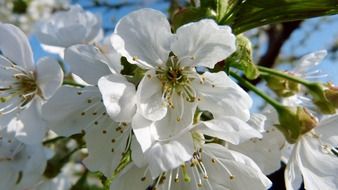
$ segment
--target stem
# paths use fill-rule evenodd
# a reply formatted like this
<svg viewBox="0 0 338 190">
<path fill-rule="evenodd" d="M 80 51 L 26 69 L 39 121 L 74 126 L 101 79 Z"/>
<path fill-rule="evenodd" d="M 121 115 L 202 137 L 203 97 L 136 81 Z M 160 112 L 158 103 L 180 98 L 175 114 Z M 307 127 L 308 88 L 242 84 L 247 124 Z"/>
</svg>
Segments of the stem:
<svg viewBox="0 0 338 190">
<path fill-rule="evenodd" d="M 255 86 L 248 81 L 244 79 L 235 73 L 236 72 L 230 71 L 230 75 L 240 82 L 241 84 L 250 90 L 251 90 L 258 95 L 272 106 L 277 110 L 284 106 L 282 105 L 275 100 L 271 98 L 266 94 Z"/>
<path fill-rule="evenodd" d="M 298 78 L 300 77 L 293 76 L 277 70 L 273 69 L 260 66 L 257 66 L 259 70 L 259 71 L 275 75 L 280 77 L 283 78 L 299 83 L 307 87 L 312 85 L 312 83 L 308 81 Z"/>
</svg>

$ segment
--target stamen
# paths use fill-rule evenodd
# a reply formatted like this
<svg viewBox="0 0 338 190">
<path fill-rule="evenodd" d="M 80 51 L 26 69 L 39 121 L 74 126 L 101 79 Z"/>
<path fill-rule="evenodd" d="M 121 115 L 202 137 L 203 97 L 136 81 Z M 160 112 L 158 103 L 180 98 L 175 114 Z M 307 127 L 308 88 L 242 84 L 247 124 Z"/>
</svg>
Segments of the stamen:
<svg viewBox="0 0 338 190">
<path fill-rule="evenodd" d="M 217 159 L 213 158 L 212 161 L 213 163 L 217 163 L 216 162 L 221 165 L 222 168 L 227 172 L 230 177 L 230 180 L 233 176 L 234 178 L 234 176 L 226 166 L 221 162 Z"/>
<path fill-rule="evenodd" d="M 175 183 L 178 183 L 179 181 L 179 174 L 180 168 L 177 168 L 176 171 L 175 180 L 174 178 Z"/>
<path fill-rule="evenodd" d="M 180 102 L 180 109 L 181 107 L 180 112 L 178 119 L 179 117 L 179 121 L 183 118 L 184 112 L 184 105 L 183 107 L 184 103 L 184 98 L 181 96 L 179 96 Z"/>
<path fill-rule="evenodd" d="M 172 176 L 172 170 L 170 170 L 168 182 L 168 185 L 167 190 L 171 190 Z"/>
<path fill-rule="evenodd" d="M 196 172 L 194 164 L 191 166 L 194 167 L 190 170 L 193 172 L 191 172 L 196 183 L 195 186 L 196 184 L 196 188 L 198 188 L 202 187 L 202 183 L 201 182 L 199 178 L 198 180 L 197 174 L 194 172 Z M 198 174 L 198 171 L 197 172 Z"/>
<path fill-rule="evenodd" d="M 191 180 L 191 179 L 187 171 L 186 165 L 182 165 L 181 168 L 181 169 L 183 176 L 184 182 L 190 182 Z"/>
<path fill-rule="evenodd" d="M 161 173 L 157 179 L 155 186 L 154 185 L 153 190 L 157 190 L 159 185 L 162 180 L 162 175 L 163 177 L 164 173 Z"/>
</svg>

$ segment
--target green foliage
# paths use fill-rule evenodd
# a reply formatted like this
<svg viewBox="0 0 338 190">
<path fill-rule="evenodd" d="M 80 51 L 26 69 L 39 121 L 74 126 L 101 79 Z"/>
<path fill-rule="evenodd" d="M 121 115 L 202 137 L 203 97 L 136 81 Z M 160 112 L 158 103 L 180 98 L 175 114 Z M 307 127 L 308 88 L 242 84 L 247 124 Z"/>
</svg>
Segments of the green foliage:
<svg viewBox="0 0 338 190">
<path fill-rule="evenodd" d="M 243 35 L 239 35 L 237 36 L 236 47 L 237 51 L 229 57 L 226 61 L 229 64 L 243 71 L 245 76 L 249 79 L 254 80 L 252 79 L 256 79 L 259 75 L 259 72 L 253 60 L 252 55 L 252 51 L 251 42 Z"/>
<path fill-rule="evenodd" d="M 145 71 L 136 65 L 134 64 L 129 63 L 125 57 L 121 57 L 121 63 L 123 67 L 121 74 L 125 75 L 127 77 L 128 81 L 136 85 L 141 81 L 144 75 Z"/>
<path fill-rule="evenodd" d="M 172 20 L 172 24 L 174 32 L 179 26 L 187 23 L 197 21 L 204 18 L 211 18 L 216 20 L 220 25 L 229 25 L 232 27 L 235 34 L 239 34 L 246 31 L 263 25 L 297 20 L 301 20 L 314 17 L 337 14 L 338 12 L 338 0 L 314 0 L 310 1 L 302 0 L 275 0 L 271 1 L 261 0 L 202 0 L 200 8 L 190 7 L 186 8 L 179 11 L 175 14 Z"/>
<path fill-rule="evenodd" d="M 88 175 L 89 173 L 87 169 L 84 173 L 79 179 L 71 188 L 71 190 L 105 190 L 105 188 L 96 186 L 97 185 L 90 185 L 88 182 Z"/>
<path fill-rule="evenodd" d="M 229 0 L 217 0 L 217 13 L 216 11 L 217 15 L 217 21 L 220 22 L 225 16 L 228 12 L 228 10 Z"/>
<path fill-rule="evenodd" d="M 253 28 L 268 24 L 275 23 L 305 19 L 313 17 L 337 14 L 338 12 L 338 0 L 313 0 L 309 1 L 303 0 L 275 0 L 271 1 L 263 0 L 238 0 L 230 2 L 231 9 L 229 13 L 225 15 L 219 23 L 220 24 L 226 24 L 231 26 L 236 34 L 241 33 Z"/>
<path fill-rule="evenodd" d="M 27 10 L 28 5 L 30 1 L 28 0 L 14 0 L 13 3 L 13 13 L 20 14 L 25 14 Z"/>
<path fill-rule="evenodd" d="M 177 12 L 174 16 L 172 22 L 172 27 L 173 31 L 175 31 L 181 26 L 190 22 L 195 22 L 205 18 L 214 18 L 215 14 L 212 9 L 208 8 L 202 8 L 204 7 L 198 8 L 191 7 L 180 10 L 178 13 Z"/>
</svg>

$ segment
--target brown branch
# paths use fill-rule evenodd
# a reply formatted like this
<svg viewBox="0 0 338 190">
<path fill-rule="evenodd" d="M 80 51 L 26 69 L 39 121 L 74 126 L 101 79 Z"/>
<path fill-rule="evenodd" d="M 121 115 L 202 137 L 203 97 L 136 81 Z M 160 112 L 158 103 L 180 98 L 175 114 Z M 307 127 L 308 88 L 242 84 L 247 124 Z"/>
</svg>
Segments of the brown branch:
<svg viewBox="0 0 338 190">
<path fill-rule="evenodd" d="M 282 47 L 289 38 L 294 31 L 299 28 L 302 21 L 292 21 L 294 22 L 289 22 L 283 23 L 279 25 L 273 25 L 266 31 L 268 36 L 268 47 L 267 51 L 261 58 L 258 63 L 258 65 L 268 67 L 273 67 L 280 52 Z"/>
<path fill-rule="evenodd" d="M 268 46 L 267 50 L 263 56 L 262 56 L 258 62 L 258 65 L 271 68 L 275 65 L 277 59 L 283 46 L 287 41 L 290 37 L 293 32 L 298 29 L 303 21 L 294 21 L 290 22 L 286 22 L 281 24 L 271 25 L 266 31 L 266 32 L 268 36 Z M 261 78 L 259 78 L 255 80 L 250 81 L 255 85 L 258 84 L 261 80 Z"/>
</svg>

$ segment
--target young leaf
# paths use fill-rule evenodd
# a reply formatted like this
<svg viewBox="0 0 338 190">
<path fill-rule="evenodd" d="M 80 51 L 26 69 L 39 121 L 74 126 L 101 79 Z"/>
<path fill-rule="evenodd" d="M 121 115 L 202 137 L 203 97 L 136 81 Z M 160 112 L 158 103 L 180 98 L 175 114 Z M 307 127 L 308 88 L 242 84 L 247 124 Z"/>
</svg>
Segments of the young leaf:
<svg viewBox="0 0 338 190">
<path fill-rule="evenodd" d="M 183 9 L 174 15 L 172 22 L 172 29 L 175 31 L 181 26 L 190 22 L 195 22 L 200 20 L 204 18 L 213 18 L 215 14 L 212 9 L 206 8 L 198 8 L 188 7 L 190 8 Z"/>
<path fill-rule="evenodd" d="M 220 21 L 220 24 L 226 24 L 231 26 L 236 34 L 241 33 L 253 28 L 264 25 L 274 23 L 306 19 L 308 18 L 329 15 L 338 14 L 338 0 L 313 0 L 309 1 L 299 0 L 276 0 L 272 1 L 260 0 L 238 0 L 236 6 L 232 8 L 231 12 Z"/>
</svg>

